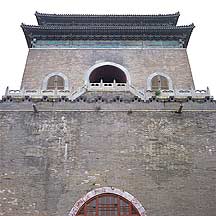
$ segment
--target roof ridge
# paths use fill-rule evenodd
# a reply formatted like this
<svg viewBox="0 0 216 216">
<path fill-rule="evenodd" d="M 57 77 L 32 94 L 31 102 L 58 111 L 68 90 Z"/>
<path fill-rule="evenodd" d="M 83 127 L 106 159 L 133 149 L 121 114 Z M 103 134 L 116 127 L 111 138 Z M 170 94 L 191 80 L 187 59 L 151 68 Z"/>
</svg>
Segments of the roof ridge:
<svg viewBox="0 0 216 216">
<path fill-rule="evenodd" d="M 175 13 L 167 14 L 69 14 L 65 13 L 61 14 L 51 13 L 41 13 L 37 11 L 35 12 L 35 16 L 60 16 L 58 17 L 63 16 L 78 16 L 76 17 L 83 16 L 101 16 L 105 17 L 108 16 L 115 17 L 115 16 L 119 17 L 123 16 L 124 17 L 130 16 L 131 17 L 143 17 L 141 16 L 150 17 L 161 17 L 159 16 L 163 17 L 176 16 L 176 17 L 180 16 L 180 12 L 179 11 Z"/>
</svg>

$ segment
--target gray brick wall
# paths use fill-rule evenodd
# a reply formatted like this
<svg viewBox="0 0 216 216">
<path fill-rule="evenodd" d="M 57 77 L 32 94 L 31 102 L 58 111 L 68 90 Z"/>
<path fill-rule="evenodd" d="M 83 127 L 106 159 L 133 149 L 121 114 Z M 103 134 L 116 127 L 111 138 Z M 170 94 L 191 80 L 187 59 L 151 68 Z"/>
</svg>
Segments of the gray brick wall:
<svg viewBox="0 0 216 216">
<path fill-rule="evenodd" d="M 215 183 L 216 177 L 216 146 L 215 142 L 216 134 L 216 111 L 196 111 L 184 112 L 180 115 L 170 111 L 158 112 L 149 111 L 132 113 L 116 111 L 66 112 L 47 111 L 36 114 L 19 110 L 15 111 L 3 111 L 2 105 L 0 115 L 0 139 L 1 147 L 0 168 L 1 172 L 0 189 L 0 215 L 9 216 L 15 215 L 20 216 L 32 215 L 36 216 L 66 216 L 76 201 L 92 189 L 105 186 L 112 186 L 127 191 L 137 198 L 144 206 L 148 216 L 214 216 L 216 211 L 215 203 L 216 199 Z"/>
<path fill-rule="evenodd" d="M 146 89 L 147 83 L 147 78 L 151 73 L 160 72 L 167 74 L 173 81 L 174 88 L 179 89 L 190 89 L 194 87 L 192 76 L 186 51 L 186 49 L 167 49 L 163 48 L 164 49 L 87 49 L 30 49 L 23 78 L 22 85 L 26 89 L 37 89 L 42 86 L 43 79 L 49 74 L 55 72 L 59 72 L 63 73 L 68 77 L 70 89 L 74 89 L 75 90 L 84 84 L 84 78 L 89 68 L 99 62 L 107 61 L 116 63 L 121 65 L 127 69 L 131 77 L 132 84 L 139 89 Z"/>
</svg>

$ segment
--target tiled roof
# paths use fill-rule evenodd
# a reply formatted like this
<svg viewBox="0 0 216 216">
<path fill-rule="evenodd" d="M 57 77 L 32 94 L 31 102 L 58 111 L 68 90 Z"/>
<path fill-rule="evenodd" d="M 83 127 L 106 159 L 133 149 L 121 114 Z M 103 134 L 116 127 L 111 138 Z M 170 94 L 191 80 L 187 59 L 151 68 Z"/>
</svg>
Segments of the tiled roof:
<svg viewBox="0 0 216 216">
<path fill-rule="evenodd" d="M 35 15 L 37 19 L 39 25 L 54 24 L 76 24 L 78 25 L 84 23 L 92 23 L 96 24 L 96 25 L 100 23 L 109 24 L 109 23 L 125 25 L 132 24 L 149 25 L 153 24 L 172 25 L 176 25 L 180 14 L 179 12 L 173 14 L 169 14 L 147 15 L 131 15 L 133 14 L 123 15 L 108 14 L 104 15 L 88 14 L 49 14 L 36 12 Z"/>
</svg>

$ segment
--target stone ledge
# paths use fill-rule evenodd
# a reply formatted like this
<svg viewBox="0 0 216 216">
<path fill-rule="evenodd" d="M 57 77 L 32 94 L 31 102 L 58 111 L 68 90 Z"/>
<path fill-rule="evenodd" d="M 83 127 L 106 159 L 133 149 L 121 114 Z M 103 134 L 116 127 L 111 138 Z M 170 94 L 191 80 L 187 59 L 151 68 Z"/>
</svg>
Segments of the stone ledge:
<svg viewBox="0 0 216 216">
<path fill-rule="evenodd" d="M 114 102 L 107 103 L 100 100 L 88 103 L 81 100 L 74 102 L 67 102 L 63 101 L 59 102 L 35 102 L 35 103 L 27 101 L 23 101 L 19 102 L 15 101 L 9 102 L 4 102 L 0 103 L 0 111 L 4 112 L 5 111 L 29 111 L 34 112 L 33 104 L 35 105 L 38 112 L 43 111 L 78 111 L 82 112 L 87 111 L 94 111 L 98 112 L 107 111 L 117 111 L 115 112 L 121 111 L 130 113 L 134 112 L 155 111 L 169 111 L 174 112 L 179 110 L 182 105 L 182 112 L 189 111 L 201 111 L 212 112 L 216 111 L 216 101 L 207 101 L 203 102 L 195 101 L 191 101 L 180 103 L 182 102 L 163 102 L 154 100 L 150 102 L 140 102 L 137 100 L 133 102 L 121 102 L 118 100 Z"/>
</svg>

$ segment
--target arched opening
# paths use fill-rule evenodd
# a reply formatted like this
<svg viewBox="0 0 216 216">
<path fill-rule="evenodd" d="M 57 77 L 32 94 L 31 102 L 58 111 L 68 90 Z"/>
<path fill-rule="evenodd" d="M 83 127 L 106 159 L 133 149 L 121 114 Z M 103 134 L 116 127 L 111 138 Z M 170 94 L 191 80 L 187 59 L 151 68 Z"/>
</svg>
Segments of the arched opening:
<svg viewBox="0 0 216 216">
<path fill-rule="evenodd" d="M 155 91 L 160 90 L 168 90 L 169 88 L 169 83 L 166 77 L 165 77 L 161 75 L 157 75 L 153 77 L 151 81 L 151 90 Z"/>
<path fill-rule="evenodd" d="M 47 90 L 56 90 L 54 89 L 60 90 L 64 90 L 64 80 L 61 76 L 57 75 L 56 75 L 49 77 L 49 78 L 47 82 Z"/>
<path fill-rule="evenodd" d="M 127 78 L 125 73 L 119 68 L 111 65 L 105 65 L 98 67 L 92 71 L 89 77 L 89 82 L 92 83 L 100 83 L 102 79 L 103 84 L 104 83 L 113 83 L 115 79 L 116 84 L 117 83 L 125 83 L 127 82 Z"/>
<path fill-rule="evenodd" d="M 115 194 L 102 194 L 97 196 L 96 196 L 91 199 L 88 201 L 81 207 L 76 216 L 140 216 L 139 212 L 137 210 L 133 205 L 132 203 L 120 196 Z"/>
<path fill-rule="evenodd" d="M 128 192 L 112 187 L 104 187 L 100 188 L 97 188 L 91 191 L 90 191 L 76 202 L 71 210 L 69 214 L 69 216 L 146 216 L 146 214 L 145 210 L 140 202 Z"/>
</svg>

